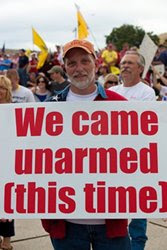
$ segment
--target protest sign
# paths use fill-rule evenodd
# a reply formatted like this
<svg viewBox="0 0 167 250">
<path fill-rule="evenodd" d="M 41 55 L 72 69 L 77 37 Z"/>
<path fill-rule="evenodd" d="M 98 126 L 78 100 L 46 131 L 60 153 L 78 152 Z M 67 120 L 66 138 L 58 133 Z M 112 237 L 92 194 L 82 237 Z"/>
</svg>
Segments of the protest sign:
<svg viewBox="0 0 167 250">
<path fill-rule="evenodd" d="M 73 102 L 21 104 L 2 104 L 0 111 L 0 139 L 1 143 L 0 152 L 1 165 L 0 186 L 1 190 L 0 203 L 0 216 L 4 218 L 88 218 L 128 218 L 167 217 L 167 177 L 166 164 L 167 142 L 164 138 L 166 134 L 167 122 L 167 114 L 166 103 L 160 102 L 116 102 Z"/>
<path fill-rule="evenodd" d="M 151 64 L 156 52 L 158 47 L 157 46 L 147 34 L 146 32 L 145 35 L 143 39 L 139 49 L 139 53 L 145 58 L 145 66 L 144 71 L 142 77 L 143 78 L 145 78 Z"/>
</svg>

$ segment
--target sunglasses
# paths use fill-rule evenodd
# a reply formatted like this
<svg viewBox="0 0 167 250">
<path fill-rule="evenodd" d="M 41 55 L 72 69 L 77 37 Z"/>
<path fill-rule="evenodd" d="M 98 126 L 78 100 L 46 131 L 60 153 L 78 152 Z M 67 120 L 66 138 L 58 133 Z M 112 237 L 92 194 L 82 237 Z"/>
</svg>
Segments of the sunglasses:
<svg viewBox="0 0 167 250">
<path fill-rule="evenodd" d="M 113 84 L 118 84 L 118 81 L 109 81 L 111 80 L 107 81 L 106 83 Z"/>
</svg>

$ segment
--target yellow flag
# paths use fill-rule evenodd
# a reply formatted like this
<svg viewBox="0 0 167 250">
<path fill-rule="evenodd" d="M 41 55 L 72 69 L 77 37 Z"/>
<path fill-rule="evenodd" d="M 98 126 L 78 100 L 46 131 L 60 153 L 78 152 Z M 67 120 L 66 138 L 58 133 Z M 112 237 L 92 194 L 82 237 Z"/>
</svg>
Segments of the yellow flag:
<svg viewBox="0 0 167 250">
<path fill-rule="evenodd" d="M 38 60 L 37 69 L 40 69 L 44 64 L 47 58 L 48 54 L 49 53 L 45 51 L 41 51 L 38 56 Z"/>
<path fill-rule="evenodd" d="M 39 54 L 38 59 L 38 63 L 37 67 L 38 69 L 42 67 L 43 66 L 46 59 L 48 55 L 48 49 L 44 41 L 43 40 L 35 30 L 36 29 L 32 28 L 33 42 L 36 46 L 38 46 L 41 51 Z"/>
<path fill-rule="evenodd" d="M 80 11 L 79 10 L 78 6 L 76 4 L 77 9 L 77 13 L 78 29 L 78 39 L 83 39 L 88 38 L 86 37 L 90 34 L 89 33 L 88 29 L 87 24 Z"/>
<path fill-rule="evenodd" d="M 31 50 L 29 49 L 27 49 L 25 53 L 26 56 L 29 57 L 31 53 Z"/>
</svg>

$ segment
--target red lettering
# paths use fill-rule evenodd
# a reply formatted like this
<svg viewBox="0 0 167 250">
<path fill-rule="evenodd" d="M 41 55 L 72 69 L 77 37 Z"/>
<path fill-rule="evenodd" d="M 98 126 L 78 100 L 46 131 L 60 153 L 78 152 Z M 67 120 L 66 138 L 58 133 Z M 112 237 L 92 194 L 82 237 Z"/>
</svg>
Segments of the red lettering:
<svg viewBox="0 0 167 250">
<path fill-rule="evenodd" d="M 75 190 L 71 187 L 62 187 L 59 191 L 59 196 L 60 200 L 64 202 L 66 204 L 59 204 L 59 209 L 61 212 L 66 214 L 74 212 L 76 207 L 75 201 L 68 196 L 74 196 L 75 194 Z"/>
<path fill-rule="evenodd" d="M 96 211 L 96 209 L 94 207 L 94 195 L 95 189 L 93 185 L 94 184 L 85 184 L 85 186 L 83 190 L 84 190 L 85 194 L 85 211 L 89 213 L 95 213 Z"/>
<path fill-rule="evenodd" d="M 83 166 L 84 168 L 83 164 L 84 158 L 88 156 L 88 148 L 76 148 L 76 152 L 75 163 L 76 168 L 75 166 L 75 173 L 83 173 Z"/>
<path fill-rule="evenodd" d="M 56 159 L 60 158 L 60 160 L 57 160 L 55 163 L 55 172 L 59 174 L 68 173 L 72 173 L 72 151 L 70 149 L 66 148 L 60 148 L 62 149 L 58 149 L 55 153 L 55 157 Z"/>
<path fill-rule="evenodd" d="M 162 203 L 162 206 L 159 211 L 163 213 L 165 212 L 166 214 L 167 210 L 167 182 L 160 181 L 158 184 L 160 185 L 162 192 L 161 191 L 162 196 L 161 194 Z"/>
<path fill-rule="evenodd" d="M 43 122 L 44 116 L 45 108 L 41 107 L 37 108 L 36 115 L 34 108 L 26 108 L 25 111 L 24 116 L 23 113 L 24 110 L 21 108 L 17 108 L 15 109 L 16 123 L 16 132 L 18 137 L 25 136 L 27 136 L 28 132 L 28 128 L 30 131 L 30 135 L 33 136 L 41 136 Z M 57 112 L 52 112 L 46 115 L 46 133 L 51 136 L 57 136 L 61 134 L 63 130 L 63 125 L 62 127 L 63 121 L 63 117 L 61 113 Z"/>
<path fill-rule="evenodd" d="M 114 148 L 104 149 L 106 148 L 90 148 L 89 161 L 90 170 L 88 171 L 91 173 L 106 173 L 108 172 L 113 173 L 117 173 L 118 164 L 117 159 L 117 150 Z"/>
<path fill-rule="evenodd" d="M 36 149 L 35 152 L 35 174 L 40 174 L 44 173 L 49 174 L 53 173 L 53 168 L 52 170 L 53 164 L 53 154 L 51 149 L 49 148 L 45 148 L 47 149 Z"/>
<path fill-rule="evenodd" d="M 45 193 L 45 189 L 42 187 L 36 187 L 36 183 L 34 182 L 30 182 L 32 183 L 28 183 L 28 205 L 27 212 L 29 213 L 33 213 L 37 212 L 38 213 L 45 213 L 45 204 L 46 200 Z M 36 209 L 37 207 L 37 211 Z"/>
<path fill-rule="evenodd" d="M 105 183 L 104 181 L 101 181 L 97 182 L 98 187 L 97 188 L 97 194 L 98 192 L 97 201 L 97 212 L 100 213 L 105 213 L 106 209 L 106 196 Z"/>
<path fill-rule="evenodd" d="M 142 148 L 140 151 L 140 166 L 141 172 L 146 174 L 149 173 L 158 173 L 158 156 L 157 143 L 150 143 L 149 146 L 149 148 Z"/>
<path fill-rule="evenodd" d="M 15 189 L 16 197 L 16 211 L 19 213 L 26 213 L 26 208 L 25 210 L 24 205 L 25 197 L 26 189 L 23 184 L 18 184 Z"/>
<path fill-rule="evenodd" d="M 56 213 L 57 209 L 56 205 L 57 203 L 57 189 L 56 187 L 57 183 L 55 182 L 49 182 L 48 185 L 49 185 L 48 190 L 48 213 Z"/>
<path fill-rule="evenodd" d="M 7 213 L 12 214 L 14 211 L 12 207 L 11 208 L 12 203 L 11 205 L 12 197 L 12 189 L 14 186 L 14 182 L 10 182 L 12 183 L 8 183 L 5 185 L 4 192 L 4 211 Z"/>
<path fill-rule="evenodd" d="M 21 150 L 16 150 L 15 153 L 15 173 L 19 175 L 26 174 L 32 174 L 32 158 L 33 150 L 31 149 L 25 149 L 25 151 L 20 149 Z"/>
<path fill-rule="evenodd" d="M 139 206 L 142 212 L 147 213 L 153 213 L 157 208 L 157 194 L 156 190 L 152 187 L 148 186 L 141 188 L 139 192 Z"/>
<path fill-rule="evenodd" d="M 137 201 L 136 196 L 136 191 L 135 187 L 129 186 L 131 187 L 109 187 L 108 194 L 108 202 L 109 202 L 108 206 L 108 210 L 110 213 L 114 213 L 118 212 L 121 213 L 125 213 L 127 212 L 127 208 L 129 208 L 129 212 L 134 213 L 137 211 L 136 205 Z M 127 201 L 127 193 L 128 195 L 128 204 Z"/>
<path fill-rule="evenodd" d="M 30 135 L 33 136 L 40 136 L 41 134 L 42 127 L 44 114 L 45 108 L 41 107 L 39 108 L 37 108 L 36 117 L 34 113 L 34 108 L 27 108 L 26 107 L 24 117 L 23 114 L 23 109 L 21 108 L 17 108 L 15 109 L 16 123 L 16 132 L 18 137 L 25 136 L 27 136 L 28 130 L 29 127 L 30 131 Z"/>
<path fill-rule="evenodd" d="M 61 113 L 57 112 L 53 112 L 49 113 L 46 117 L 46 131 L 48 135 L 53 136 L 57 136 L 61 134 L 63 130 L 63 125 L 62 127 L 63 121 L 63 117 Z"/>
<path fill-rule="evenodd" d="M 111 134 L 114 135 L 119 135 L 117 134 L 126 135 L 130 134 L 133 135 L 138 135 L 138 116 L 137 112 L 133 111 L 128 112 L 124 111 L 119 111 L 121 112 L 116 111 L 112 111 L 111 114 Z M 130 130 L 132 131 L 129 131 Z"/>
<path fill-rule="evenodd" d="M 72 130 L 75 135 L 77 135 L 81 136 L 87 134 L 89 130 L 89 126 L 87 125 L 81 125 L 81 121 L 88 120 L 89 120 L 89 116 L 86 112 L 82 111 L 77 111 L 79 112 L 75 112 L 72 117 Z"/>
<path fill-rule="evenodd" d="M 91 116 L 91 120 L 98 120 L 92 124 L 91 127 L 91 133 L 94 135 L 107 135 L 108 133 L 108 114 L 106 112 L 102 111 L 95 111 L 97 112 L 93 112 Z M 105 127 L 104 125 L 105 123 Z"/>
<path fill-rule="evenodd" d="M 158 118 L 155 112 L 151 111 L 146 111 L 141 114 L 141 131 L 146 135 L 151 135 L 149 136 L 155 135 L 158 131 Z"/>
<path fill-rule="evenodd" d="M 135 173 L 137 169 L 138 166 L 137 161 L 137 155 L 136 151 L 132 148 L 125 148 L 120 151 L 120 168 L 123 172 L 128 174 Z"/>
</svg>

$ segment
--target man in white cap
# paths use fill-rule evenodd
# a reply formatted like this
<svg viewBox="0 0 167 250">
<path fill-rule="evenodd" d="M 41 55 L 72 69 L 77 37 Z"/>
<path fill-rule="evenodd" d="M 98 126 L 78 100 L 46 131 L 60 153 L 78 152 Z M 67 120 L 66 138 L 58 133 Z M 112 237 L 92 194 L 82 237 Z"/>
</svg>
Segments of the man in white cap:
<svg viewBox="0 0 167 250">
<path fill-rule="evenodd" d="M 41 220 L 45 229 L 50 235 L 54 249 L 59 250 L 91 250 L 91 246 L 93 250 L 130 250 L 130 242 L 127 230 L 127 220 L 125 219 L 110 220 L 100 219 L 87 219 L 83 220 L 79 219 L 56 220 Z M 65 45 L 63 48 L 63 55 L 66 72 L 71 82 L 70 86 L 59 94 L 52 97 L 50 101 L 108 101 L 113 100 L 117 101 L 126 100 L 124 97 L 114 92 L 106 90 L 99 84 L 95 80 L 96 66 L 95 62 L 96 56 L 93 46 L 90 42 L 83 40 L 73 40 Z"/>
</svg>

